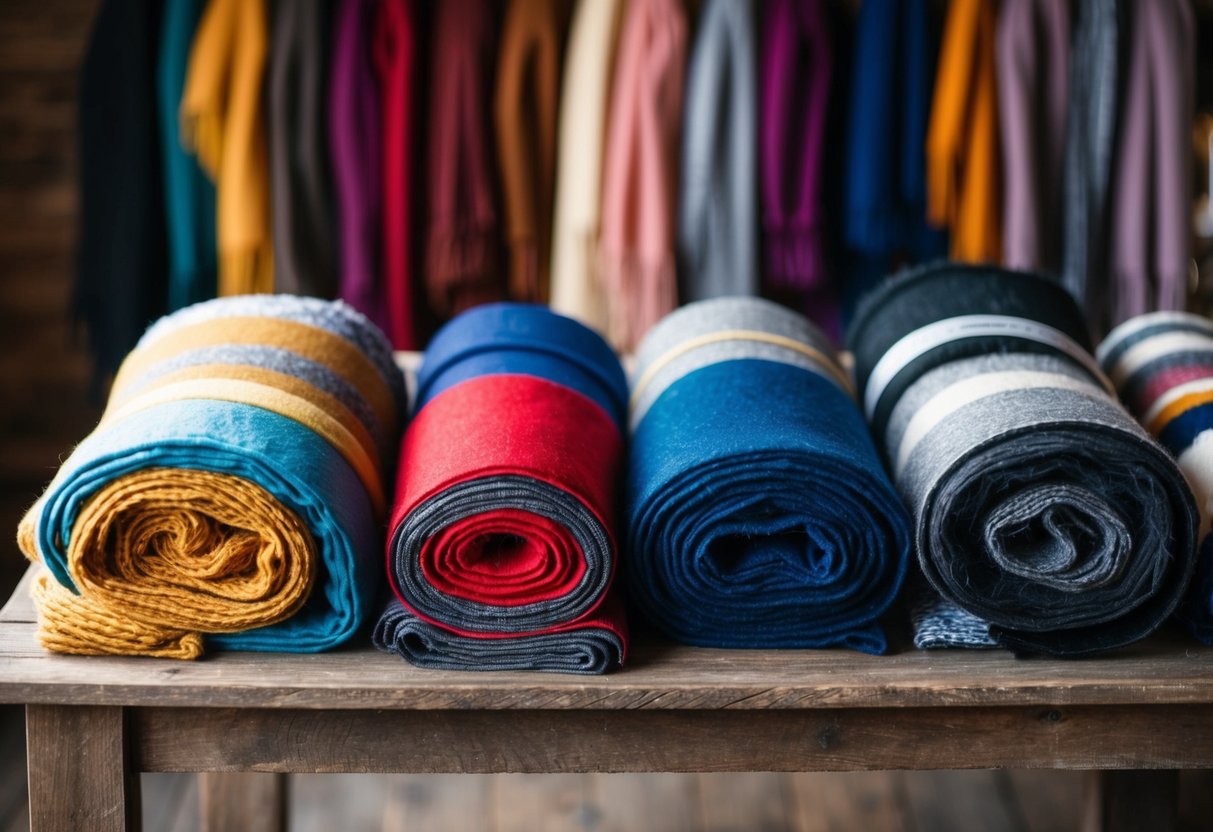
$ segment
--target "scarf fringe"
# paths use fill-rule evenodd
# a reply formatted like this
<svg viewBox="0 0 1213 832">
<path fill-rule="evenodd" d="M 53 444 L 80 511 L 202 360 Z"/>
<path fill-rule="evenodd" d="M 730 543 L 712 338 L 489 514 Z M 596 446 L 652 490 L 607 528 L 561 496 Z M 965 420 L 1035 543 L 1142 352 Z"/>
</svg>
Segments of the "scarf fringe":
<svg viewBox="0 0 1213 832">
<path fill-rule="evenodd" d="M 675 264 L 671 255 L 656 263 L 645 260 L 633 253 L 606 253 L 600 251 L 595 259 L 595 272 L 607 302 L 607 336 L 612 346 L 619 352 L 631 352 L 649 329 L 677 306 L 677 288 Z"/>
<path fill-rule="evenodd" d="M 440 315 L 449 316 L 479 303 L 504 299 L 505 293 L 499 269 L 500 246 L 495 227 L 484 225 L 453 229 L 430 229 L 425 251 L 426 283 L 431 304 Z"/>
<path fill-rule="evenodd" d="M 260 244 L 220 253 L 219 274 L 219 296 L 226 296 L 248 294 L 271 294 L 274 290 L 273 248 L 271 242 L 267 241 Z"/>
<path fill-rule="evenodd" d="M 821 288 L 830 278 L 827 261 L 824 252 L 824 237 L 818 227 L 793 226 L 765 230 L 765 246 L 768 283 L 772 288 L 802 291 Z"/>
<path fill-rule="evenodd" d="M 179 130 L 181 145 L 189 152 L 196 156 L 200 165 L 213 182 L 217 182 L 221 166 L 223 137 L 222 120 L 219 115 L 213 112 L 203 112 L 191 113 L 181 112 Z"/>
</svg>

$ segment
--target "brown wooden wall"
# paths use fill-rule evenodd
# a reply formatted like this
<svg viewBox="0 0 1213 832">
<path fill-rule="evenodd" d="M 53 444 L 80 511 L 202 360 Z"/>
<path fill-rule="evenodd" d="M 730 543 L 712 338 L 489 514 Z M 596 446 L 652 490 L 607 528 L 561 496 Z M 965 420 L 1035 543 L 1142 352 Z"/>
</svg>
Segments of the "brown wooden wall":
<svg viewBox="0 0 1213 832">
<path fill-rule="evenodd" d="M 48 482 L 61 458 L 94 424 L 99 412 L 88 400 L 89 359 L 82 341 L 74 342 L 67 314 L 75 241 L 75 77 L 97 0 L 0 0 L 0 532 L 7 544 L 0 548 L 0 588 L 6 596 L 25 565 L 13 541 L 19 515 Z"/>
</svg>

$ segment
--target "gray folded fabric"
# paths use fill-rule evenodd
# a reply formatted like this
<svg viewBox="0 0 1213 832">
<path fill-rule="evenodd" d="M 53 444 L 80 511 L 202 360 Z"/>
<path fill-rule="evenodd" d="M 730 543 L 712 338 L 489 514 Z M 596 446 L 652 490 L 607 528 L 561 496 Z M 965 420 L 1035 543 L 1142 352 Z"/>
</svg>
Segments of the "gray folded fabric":
<svg viewBox="0 0 1213 832">
<path fill-rule="evenodd" d="M 622 663 L 624 647 L 620 634 L 606 627 L 582 626 L 563 631 L 513 636 L 501 639 L 470 637 L 424 622 L 406 608 L 398 599 L 392 598 L 377 622 L 372 637 L 377 647 L 399 654 L 415 666 L 434 669 L 467 670 L 534 670 L 592 675 L 602 674 Z"/>
</svg>

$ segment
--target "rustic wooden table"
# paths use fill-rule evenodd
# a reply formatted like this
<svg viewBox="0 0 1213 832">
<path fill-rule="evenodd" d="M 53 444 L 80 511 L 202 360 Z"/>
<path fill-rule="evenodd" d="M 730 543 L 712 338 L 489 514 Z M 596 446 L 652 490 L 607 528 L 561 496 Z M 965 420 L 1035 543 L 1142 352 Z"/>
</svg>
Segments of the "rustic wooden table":
<svg viewBox="0 0 1213 832">
<path fill-rule="evenodd" d="M 36 644 L 34 614 L 24 581 L 0 613 L 0 702 L 26 705 L 32 830 L 125 830 L 139 827 L 139 772 L 201 772 L 205 828 L 285 828 L 284 775 L 291 772 L 494 772 L 779 771 L 1039 767 L 1103 770 L 1087 793 L 1089 829 L 1163 828 L 1174 821 L 1177 768 L 1213 768 L 1213 649 L 1161 637 L 1109 658 L 1078 661 L 1017 659 L 1003 651 L 902 652 L 877 658 L 846 651 L 728 651 L 643 642 L 635 646 L 626 670 L 603 677 L 539 674 L 423 671 L 363 646 L 321 655 L 217 654 L 196 662 L 49 655 Z"/>
</svg>

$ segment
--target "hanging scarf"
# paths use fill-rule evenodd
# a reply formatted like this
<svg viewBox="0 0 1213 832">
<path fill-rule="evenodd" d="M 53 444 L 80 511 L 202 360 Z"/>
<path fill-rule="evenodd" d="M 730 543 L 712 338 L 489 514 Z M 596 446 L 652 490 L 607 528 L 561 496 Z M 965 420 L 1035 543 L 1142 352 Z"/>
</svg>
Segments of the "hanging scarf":
<svg viewBox="0 0 1213 832">
<path fill-rule="evenodd" d="M 164 166 L 165 193 L 164 212 L 168 235 L 169 261 L 168 307 L 170 311 L 214 297 L 217 287 L 215 187 L 200 167 L 196 159 L 181 146 L 179 108 L 186 75 L 189 52 L 197 25 L 205 5 L 205 0 L 181 0 L 165 5 L 158 63 L 156 71 L 158 115 L 161 131 L 160 148 Z"/>
<path fill-rule="evenodd" d="M 1175 456 L 1195 495 L 1201 515 L 1202 542 L 1194 580 L 1180 614 L 1194 636 L 1205 644 L 1213 644 L 1213 445 L 1213 323 L 1209 319 L 1183 312 L 1155 312 L 1126 321 L 1111 332 L 1098 351 L 1100 361 L 1117 387 L 1123 401 L 1146 428 Z"/>
<path fill-rule="evenodd" d="M 484 0 L 445 0 L 434 8 L 430 83 L 428 208 L 425 257 L 427 290 L 431 308 L 443 318 L 480 303 L 502 299 L 505 286 L 500 271 L 500 222 L 494 189 L 493 141 L 488 114 L 491 69 L 495 64 L 496 24 L 493 5 Z"/>
<path fill-rule="evenodd" d="M 337 291 L 336 246 L 325 123 L 325 107 L 329 37 L 329 7 L 325 0 L 274 0 L 267 87 L 271 175 L 273 194 L 272 217 L 275 260 L 274 279 L 277 292 L 333 298 Z"/>
<path fill-rule="evenodd" d="M 603 172 L 601 225 L 597 269 L 609 310 L 609 339 L 618 350 L 630 351 L 647 329 L 677 305 L 676 267 L 673 247 L 678 137 L 681 115 L 687 24 L 685 11 L 677 0 L 630 0 L 624 15 L 611 89 Z"/>
<path fill-rule="evenodd" d="M 980 632 L 967 624 L 948 634 L 945 626 L 968 616 L 984 621 L 991 641 L 1021 652 L 1082 656 L 1127 645 L 1153 632 L 1176 608 L 1192 576 L 1198 517 L 1191 493 L 1173 459 L 1119 406 L 1110 383 L 1091 354 L 1081 311 L 1061 286 L 1043 276 L 994 268 L 946 264 L 926 267 L 891 279 L 867 299 L 848 334 L 865 410 L 900 491 L 915 517 L 915 542 L 922 579 L 941 600 L 916 619 L 916 645 L 956 644 Z"/>
<path fill-rule="evenodd" d="M 497 80 L 494 98 L 494 119 L 503 190 L 506 245 L 509 251 L 507 266 L 509 296 L 516 301 L 546 302 L 549 294 L 549 263 L 545 256 L 550 246 L 555 159 L 556 122 L 562 47 L 567 19 L 564 0 L 512 0 L 505 14 L 496 73 Z"/>
<path fill-rule="evenodd" d="M 754 295 L 759 291 L 757 240 L 757 108 L 756 51 L 758 35 L 753 4 L 750 0 L 708 0 L 699 20 L 687 74 L 682 144 L 682 163 L 678 210 L 678 247 L 687 301 L 729 295 Z"/>
<path fill-rule="evenodd" d="M 824 156 L 834 55 L 823 0 L 774 0 L 765 6 L 762 27 L 760 154 L 763 235 L 767 283 L 771 290 L 790 290 L 799 296 L 805 312 L 830 332 L 838 332 L 837 302 L 827 269 L 825 246 L 826 231 L 822 200 Z"/>
<path fill-rule="evenodd" d="M 997 94 L 995 62 L 995 40 L 997 4 L 986 0 L 951 0 L 940 53 L 926 146 L 928 219 L 937 226 L 951 230 L 951 257 L 957 260 L 998 263 L 1001 256 L 1001 237 Z"/>
<path fill-rule="evenodd" d="M 1110 303 L 1106 312 L 1113 324 L 1152 310 L 1178 310 L 1186 306 L 1192 235 L 1191 133 L 1194 101 L 1195 23 L 1188 0 L 1162 0 L 1158 1 L 1133 4 L 1127 74 L 1113 178 Z"/>
<path fill-rule="evenodd" d="M 341 0 L 336 10 L 330 75 L 328 133 L 338 210 L 340 263 L 340 296 L 382 328 L 387 331 L 387 304 L 382 287 L 379 264 L 382 204 L 381 150 L 381 118 L 376 80 L 371 64 L 371 37 L 377 0 Z"/>
<path fill-rule="evenodd" d="M 159 3 L 130 0 L 112 0 L 103 4 L 94 25 L 80 76 L 79 119 L 80 191 L 80 233 L 72 307 L 75 317 L 87 325 L 89 342 L 95 361 L 95 385 L 114 371 L 150 321 L 163 311 L 165 300 L 165 246 L 159 160 L 156 155 L 156 132 L 153 85 L 156 39 L 160 31 Z"/>
<path fill-rule="evenodd" d="M 878 620 L 897 596 L 907 565 L 910 543 L 909 519 L 884 471 L 829 339 L 797 313 L 763 299 L 734 297 L 692 303 L 671 314 L 649 332 L 637 351 L 632 386 L 627 502 L 630 595 L 638 609 L 667 636 L 695 645 L 756 648 L 845 646 L 871 653 L 884 653 L 888 641 Z"/>
<path fill-rule="evenodd" d="M 1003 0 L 998 18 L 996 42 L 999 117 L 1004 175 L 1003 234 L 1005 266 L 1018 269 L 1038 269 L 1056 273 L 1060 270 L 1067 85 L 1070 41 L 1069 0 Z"/>
<path fill-rule="evenodd" d="M 1121 0 L 1078 0 L 1074 7 L 1074 29 L 1066 121 L 1064 246 L 1063 281 L 1084 311 L 1093 330 L 1105 330 L 1107 255 L 1108 244 L 1109 188 L 1116 137 L 1121 61 Z"/>
<path fill-rule="evenodd" d="M 380 549 L 386 473 L 396 447 L 405 400 L 404 382 L 383 336 L 348 306 L 314 299 L 276 295 L 224 298 L 188 307 L 152 325 L 122 364 L 100 423 L 76 448 L 19 527 L 18 542 L 25 554 L 48 569 L 35 587 L 41 642 L 58 652 L 198 657 L 206 643 L 233 649 L 309 652 L 332 648 L 357 632 L 379 583 L 373 557 Z"/>
<path fill-rule="evenodd" d="M 386 303 L 387 333 L 396 349 L 411 350 L 418 348 L 414 304 L 414 224 L 413 219 L 414 139 L 418 126 L 415 112 L 414 89 L 418 60 L 416 7 L 411 0 L 380 0 L 372 42 L 373 57 L 380 84 L 382 123 L 383 222 L 382 243 L 383 298 Z"/>
<path fill-rule="evenodd" d="M 926 186 L 924 147 L 931 99 L 934 53 L 929 32 L 926 0 L 864 0 L 859 9 L 852 62 L 844 158 L 843 233 L 848 252 L 844 285 L 844 312 L 848 317 L 859 299 L 894 268 L 899 258 L 919 263 L 946 255 L 947 234 L 929 227 L 926 221 Z"/>
<path fill-rule="evenodd" d="M 607 302 L 593 274 L 593 258 L 599 232 L 604 148 L 609 86 L 624 0 L 580 0 L 574 13 L 566 53 L 560 105 L 557 147 L 558 154 L 550 271 L 551 307 L 604 333 L 607 328 Z"/>
<path fill-rule="evenodd" d="M 217 234 L 220 295 L 273 292 L 273 253 L 270 223 L 270 200 L 262 94 L 262 84 L 268 48 L 265 3 L 242 0 L 210 0 L 196 31 L 180 108 L 182 141 L 217 184 Z"/>
</svg>

